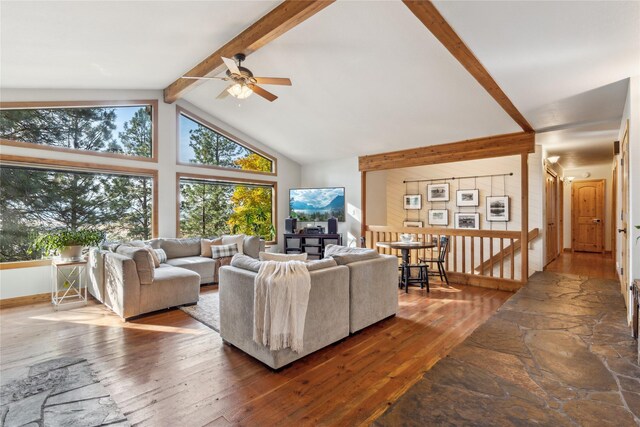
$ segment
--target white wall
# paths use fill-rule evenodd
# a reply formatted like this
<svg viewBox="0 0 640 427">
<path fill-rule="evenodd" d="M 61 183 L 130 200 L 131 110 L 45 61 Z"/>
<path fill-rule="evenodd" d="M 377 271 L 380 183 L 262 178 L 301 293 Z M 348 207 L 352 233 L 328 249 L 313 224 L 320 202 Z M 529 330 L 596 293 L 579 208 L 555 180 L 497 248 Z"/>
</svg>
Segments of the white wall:
<svg viewBox="0 0 640 427">
<path fill-rule="evenodd" d="M 429 209 L 449 209 L 449 228 L 454 228 L 454 212 L 480 212 L 481 230 L 521 230 L 521 201 L 520 197 L 521 173 L 520 156 L 505 157 L 396 169 L 386 171 L 386 199 L 367 198 L 367 221 L 369 225 L 385 225 L 402 228 L 404 221 L 422 221 L 424 227 L 429 227 L 427 214 Z M 529 156 L 529 229 L 539 228 L 542 233 L 543 192 L 542 171 L 542 152 L 538 145 L 535 153 Z M 405 183 L 403 181 L 424 180 L 464 176 L 514 173 L 510 176 L 489 178 L 471 178 L 449 181 L 450 202 L 428 203 L 426 194 L 427 182 L 413 183 Z M 510 195 L 510 222 L 494 222 L 486 221 L 485 206 L 485 197 L 491 195 Z M 479 188 L 480 207 L 456 207 L 456 190 Z M 543 239 L 539 238 L 530 244 L 529 257 L 529 274 L 543 269 L 542 247 Z M 422 194 L 423 206 L 421 210 L 405 210 L 403 206 L 403 194 Z M 386 223 L 373 222 L 369 212 L 380 210 L 380 203 L 386 203 Z M 367 188 L 380 188 L 379 184 L 373 185 L 368 173 Z M 517 279 L 520 270 L 516 268 Z M 518 255 L 515 262 L 520 264 Z M 477 257 L 479 262 L 479 253 L 475 253 Z M 500 251 L 497 246 L 494 251 Z"/>
<path fill-rule="evenodd" d="M 343 245 L 354 246 L 360 246 L 361 218 L 362 209 L 361 202 L 361 182 L 360 173 L 358 170 L 358 157 L 344 159 L 304 165 L 301 171 L 301 186 L 306 188 L 315 187 L 345 187 L 346 217 L 346 222 L 338 224 L 338 232 L 342 233 Z M 326 226 L 326 223 L 319 222 L 315 224 Z"/>
<path fill-rule="evenodd" d="M 612 192 L 612 165 L 610 161 L 604 164 L 599 164 L 577 168 L 564 169 L 564 175 L 565 179 L 564 184 L 563 216 L 564 222 L 563 228 L 564 238 L 564 248 L 572 248 L 572 196 L 571 194 L 572 184 L 565 178 L 570 176 L 575 177 L 573 183 L 588 180 L 605 179 L 605 201 L 604 236 L 605 250 L 611 251 L 611 209 L 613 197 Z M 588 173 L 590 176 L 587 178 L 583 177 Z"/>
<path fill-rule="evenodd" d="M 288 213 L 288 188 L 300 186 L 300 166 L 285 156 L 202 111 L 185 101 L 180 101 L 176 104 L 164 104 L 161 91 L 117 90 L 22 90 L 2 89 L 2 101 L 79 101 L 158 100 L 158 163 L 146 162 L 73 153 L 53 152 L 40 149 L 30 149 L 2 146 L 2 154 L 29 156 L 52 159 L 58 159 L 151 169 L 157 169 L 159 176 L 158 224 L 160 237 L 174 237 L 176 233 L 176 188 L 175 181 L 177 172 L 187 172 L 205 175 L 233 178 L 244 178 L 276 181 L 278 185 L 278 215 L 277 222 L 280 237 L 284 229 L 284 220 Z M 264 151 L 277 159 L 277 177 L 240 172 L 176 165 L 176 105 L 181 106 L 244 141 Z M 9 298 L 46 292 L 50 290 L 48 277 L 43 280 L 40 268 L 32 268 L 0 271 L 0 299 Z"/>
<path fill-rule="evenodd" d="M 627 301 L 631 300 L 630 287 L 634 279 L 640 279 L 640 243 L 635 243 L 640 235 L 640 231 L 634 227 L 640 224 L 640 76 L 630 77 L 628 92 L 619 133 L 619 140 L 622 141 L 627 122 L 629 119 L 629 175 L 628 179 L 629 201 L 629 210 L 627 214 L 627 233 L 629 245 L 629 270 L 627 276 L 629 280 L 623 287 L 623 292 L 627 292 Z M 618 233 L 616 243 L 616 264 L 619 275 L 621 266 L 621 244 L 620 235 Z M 621 204 L 620 193 L 620 186 L 618 186 L 618 199 L 617 208 L 619 213 Z M 617 228 L 621 228 L 621 218 L 616 214 Z M 630 304 L 628 310 L 628 318 L 630 321 L 632 313 Z M 619 155 L 616 159 L 619 165 Z"/>
</svg>

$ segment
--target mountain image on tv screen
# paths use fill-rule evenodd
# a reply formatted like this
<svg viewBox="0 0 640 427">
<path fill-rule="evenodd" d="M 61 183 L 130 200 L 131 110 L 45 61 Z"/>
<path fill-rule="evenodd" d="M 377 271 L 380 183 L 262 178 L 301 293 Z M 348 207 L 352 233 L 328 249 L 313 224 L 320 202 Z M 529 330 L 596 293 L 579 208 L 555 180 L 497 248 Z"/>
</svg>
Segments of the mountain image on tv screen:
<svg viewBox="0 0 640 427">
<path fill-rule="evenodd" d="M 343 187 L 338 187 L 334 188 L 319 188 L 297 189 L 290 189 L 290 216 L 304 222 L 319 221 L 326 221 L 332 216 L 336 218 L 341 222 L 345 222 L 345 191 Z"/>
</svg>

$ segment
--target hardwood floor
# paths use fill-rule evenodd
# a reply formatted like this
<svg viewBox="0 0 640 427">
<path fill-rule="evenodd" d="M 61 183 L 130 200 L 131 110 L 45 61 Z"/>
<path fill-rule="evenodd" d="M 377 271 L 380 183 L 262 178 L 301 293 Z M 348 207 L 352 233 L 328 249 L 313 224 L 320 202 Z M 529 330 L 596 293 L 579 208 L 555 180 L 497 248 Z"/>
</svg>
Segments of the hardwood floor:
<svg viewBox="0 0 640 427">
<path fill-rule="evenodd" d="M 605 254 L 582 252 L 562 252 L 560 256 L 546 266 L 544 271 L 573 274 L 595 278 L 601 278 L 617 280 L 618 278 L 615 267 L 615 261 L 610 254 Z"/>
<path fill-rule="evenodd" d="M 409 293 L 400 292 L 400 309 L 398 315 L 370 327 L 338 343 L 313 354 L 276 373 L 241 351 L 222 343 L 220 335 L 179 310 L 165 311 L 126 323 L 97 303 L 68 311 L 54 312 L 47 303 L 0 310 L 0 348 L 2 383 L 24 375 L 28 366 L 44 360 L 65 355 L 85 357 L 132 424 L 154 426 L 249 425 L 356 425 L 369 423 L 413 384 L 438 360 L 443 357 L 489 317 L 513 294 L 501 291 L 455 285 L 451 288 L 433 287 L 429 297 L 420 289 L 410 289 Z M 202 292 L 218 292 L 214 286 Z"/>
</svg>

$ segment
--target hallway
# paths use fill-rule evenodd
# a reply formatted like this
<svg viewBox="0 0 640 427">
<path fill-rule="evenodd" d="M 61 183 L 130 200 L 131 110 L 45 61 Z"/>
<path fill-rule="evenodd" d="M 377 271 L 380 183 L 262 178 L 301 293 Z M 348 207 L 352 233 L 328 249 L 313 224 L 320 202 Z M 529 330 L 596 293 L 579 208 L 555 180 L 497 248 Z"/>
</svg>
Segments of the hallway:
<svg viewBox="0 0 640 427">
<path fill-rule="evenodd" d="M 596 278 L 618 280 L 615 268 L 615 262 L 610 253 L 603 254 L 584 252 L 563 252 L 554 260 L 546 266 L 544 270 L 549 272 L 564 273 Z"/>
</svg>

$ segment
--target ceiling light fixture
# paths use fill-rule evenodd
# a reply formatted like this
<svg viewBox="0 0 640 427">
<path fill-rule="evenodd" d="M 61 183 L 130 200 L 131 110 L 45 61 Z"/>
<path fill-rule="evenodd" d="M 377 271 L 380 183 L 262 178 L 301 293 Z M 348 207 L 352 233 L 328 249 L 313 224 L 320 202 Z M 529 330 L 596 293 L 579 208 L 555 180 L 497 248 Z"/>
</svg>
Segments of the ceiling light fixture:
<svg viewBox="0 0 640 427">
<path fill-rule="evenodd" d="M 227 92 L 234 97 L 238 99 L 245 99 L 249 97 L 254 91 L 248 86 L 244 84 L 236 83 L 227 89 Z"/>
<path fill-rule="evenodd" d="M 556 164 L 558 161 L 560 157 L 561 156 L 550 156 L 552 157 L 547 157 L 547 161 L 552 164 Z"/>
</svg>

